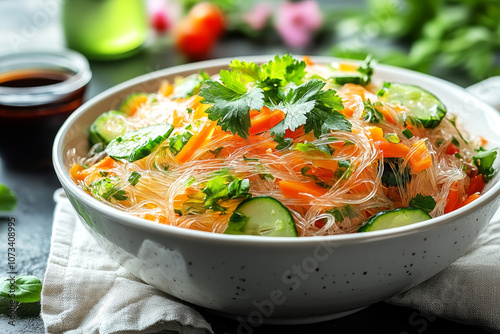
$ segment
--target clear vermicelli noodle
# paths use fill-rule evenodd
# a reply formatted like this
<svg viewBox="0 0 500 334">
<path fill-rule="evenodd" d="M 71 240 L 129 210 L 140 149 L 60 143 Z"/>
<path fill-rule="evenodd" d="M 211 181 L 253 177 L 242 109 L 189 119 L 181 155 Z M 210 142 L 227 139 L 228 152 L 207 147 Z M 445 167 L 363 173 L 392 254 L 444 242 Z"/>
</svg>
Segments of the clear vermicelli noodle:
<svg viewBox="0 0 500 334">
<path fill-rule="evenodd" d="M 104 111 L 90 128 L 91 149 L 86 157 L 78 157 L 73 150 L 68 153 L 73 164 L 70 171 L 75 182 L 90 195 L 115 208 L 145 219 L 183 228 L 218 233 L 294 236 L 331 235 L 361 231 L 384 213 L 397 211 L 401 217 L 391 221 L 388 228 L 414 222 L 409 216 L 415 210 L 431 218 L 450 212 L 478 198 L 494 171 L 492 166 L 497 150 L 485 150 L 486 139 L 470 135 L 455 117 L 434 95 L 423 88 L 405 84 L 377 82 L 369 59 L 360 65 L 344 64 L 315 64 L 306 57 L 301 61 L 286 55 L 261 65 L 235 60 L 215 79 L 203 72 L 162 84 L 157 93 L 131 95 L 117 111 Z M 257 217 L 267 210 L 273 215 L 280 206 L 291 215 L 292 233 L 287 235 L 287 219 L 279 214 L 268 224 L 260 224 Z M 249 203 L 256 198 L 272 199 L 273 203 L 264 201 Z"/>
</svg>

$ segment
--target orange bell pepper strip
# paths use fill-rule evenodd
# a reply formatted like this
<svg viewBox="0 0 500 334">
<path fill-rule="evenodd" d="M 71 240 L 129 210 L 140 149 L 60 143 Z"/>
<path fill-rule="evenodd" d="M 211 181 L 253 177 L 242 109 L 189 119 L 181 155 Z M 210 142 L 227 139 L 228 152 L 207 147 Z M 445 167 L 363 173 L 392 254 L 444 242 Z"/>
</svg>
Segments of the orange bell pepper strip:
<svg viewBox="0 0 500 334">
<path fill-rule="evenodd" d="M 482 175 L 477 175 L 473 178 L 472 178 L 469 185 L 468 194 L 470 196 L 475 193 L 481 193 L 485 186 L 485 183 L 483 179 Z"/>
<path fill-rule="evenodd" d="M 374 144 L 382 153 L 385 158 L 402 158 L 406 157 L 410 150 L 409 147 L 404 144 L 400 143 L 393 143 L 386 141 L 375 141 Z"/>
<path fill-rule="evenodd" d="M 426 169 L 430 168 L 432 165 L 432 161 L 431 156 L 425 144 L 425 141 L 421 139 L 413 144 L 411 150 L 409 162 L 415 172 L 417 173 Z"/>
</svg>

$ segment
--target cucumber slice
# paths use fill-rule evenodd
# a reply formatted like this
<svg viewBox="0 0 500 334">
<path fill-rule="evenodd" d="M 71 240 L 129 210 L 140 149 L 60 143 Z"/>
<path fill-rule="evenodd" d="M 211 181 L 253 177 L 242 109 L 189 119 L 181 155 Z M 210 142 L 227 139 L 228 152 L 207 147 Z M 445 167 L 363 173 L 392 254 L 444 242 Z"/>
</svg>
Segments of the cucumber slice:
<svg viewBox="0 0 500 334">
<path fill-rule="evenodd" d="M 226 234 L 250 235 L 281 237 L 297 237 L 298 234 L 294 220 L 289 210 L 280 202 L 272 197 L 262 196 L 247 199 L 240 203 L 229 220 L 228 226 L 224 232 Z"/>
<path fill-rule="evenodd" d="M 123 159 L 132 162 L 146 157 L 170 135 L 174 127 L 170 124 L 164 123 L 160 123 L 143 128 L 130 132 L 116 138 L 109 143 L 105 150 L 108 155 L 115 159 Z"/>
<path fill-rule="evenodd" d="M 438 126 L 444 117 L 446 116 L 447 110 L 445 106 L 436 96 L 422 88 L 414 85 L 397 83 L 385 83 L 384 88 L 379 91 L 380 99 L 385 102 L 390 103 L 398 103 L 408 108 L 410 112 L 409 119 L 413 124 L 421 123 L 424 128 L 432 129 Z"/>
<path fill-rule="evenodd" d="M 115 110 L 111 110 L 100 115 L 93 123 L 90 127 L 89 132 L 89 139 L 92 144 L 102 143 L 107 144 L 117 137 L 125 133 L 126 129 L 126 125 L 125 114 Z"/>
<path fill-rule="evenodd" d="M 362 232 L 375 231 L 393 228 L 408 225 L 426 220 L 431 219 L 431 217 L 428 213 L 421 209 L 417 208 L 399 208 L 394 210 L 384 211 L 374 215 L 367 220 L 364 225 L 359 228 L 357 232 Z"/>
</svg>

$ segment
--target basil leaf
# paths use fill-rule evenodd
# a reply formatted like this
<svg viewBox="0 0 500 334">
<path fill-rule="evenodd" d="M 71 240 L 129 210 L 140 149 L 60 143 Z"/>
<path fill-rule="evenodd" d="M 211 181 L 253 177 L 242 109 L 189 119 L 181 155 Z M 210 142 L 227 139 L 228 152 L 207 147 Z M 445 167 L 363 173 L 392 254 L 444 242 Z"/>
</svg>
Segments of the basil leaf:
<svg viewBox="0 0 500 334">
<path fill-rule="evenodd" d="M 34 276 L 10 276 L 12 277 L 7 277 L 0 280 L 0 296 L 5 298 L 19 302 L 26 303 L 30 303 L 39 301 L 41 296 L 42 284 L 38 278 Z"/>
<path fill-rule="evenodd" d="M 0 184 L 0 211 L 10 211 L 14 210 L 17 204 L 17 198 L 14 192 L 7 186 L 3 184 Z"/>
</svg>

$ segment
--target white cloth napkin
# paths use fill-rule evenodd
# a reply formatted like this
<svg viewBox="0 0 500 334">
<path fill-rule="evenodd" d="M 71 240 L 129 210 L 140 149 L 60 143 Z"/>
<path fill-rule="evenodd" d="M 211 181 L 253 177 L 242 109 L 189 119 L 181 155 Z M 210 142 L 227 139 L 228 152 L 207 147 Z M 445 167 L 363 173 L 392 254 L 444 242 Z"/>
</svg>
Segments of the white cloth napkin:
<svg viewBox="0 0 500 334">
<path fill-rule="evenodd" d="M 442 318 L 462 323 L 479 326 L 491 332 L 500 333 L 500 209 L 468 251 L 460 258 L 443 271 L 419 285 L 405 292 L 399 294 L 387 300 L 388 303 L 401 306 L 411 307 L 426 313 L 428 316 L 420 317 L 420 321 L 434 321 L 436 316 Z"/>
<path fill-rule="evenodd" d="M 211 327 L 200 314 L 189 305 L 150 286 L 129 273 L 102 250 L 78 220 L 76 214 L 61 189 L 53 195 L 56 202 L 50 253 L 43 284 L 41 305 L 42 309 L 41 314 L 47 333 L 98 333 L 102 334 L 115 333 L 168 333 L 197 334 L 213 333 Z"/>
</svg>

